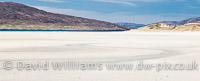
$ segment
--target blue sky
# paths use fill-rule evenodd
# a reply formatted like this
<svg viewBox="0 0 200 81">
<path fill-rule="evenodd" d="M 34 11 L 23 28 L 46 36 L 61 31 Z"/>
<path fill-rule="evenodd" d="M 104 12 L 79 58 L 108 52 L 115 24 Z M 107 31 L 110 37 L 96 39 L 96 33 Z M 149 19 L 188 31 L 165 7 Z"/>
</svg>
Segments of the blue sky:
<svg viewBox="0 0 200 81">
<path fill-rule="evenodd" d="M 144 24 L 148 24 L 161 21 L 171 21 L 187 19 L 188 18 L 200 16 L 200 0 L 0 0 L 3 1 L 9 1 L 16 2 L 24 4 L 31 6 L 50 12 L 58 13 L 76 16 L 93 19 L 101 20 L 111 22 L 126 22 Z"/>
</svg>

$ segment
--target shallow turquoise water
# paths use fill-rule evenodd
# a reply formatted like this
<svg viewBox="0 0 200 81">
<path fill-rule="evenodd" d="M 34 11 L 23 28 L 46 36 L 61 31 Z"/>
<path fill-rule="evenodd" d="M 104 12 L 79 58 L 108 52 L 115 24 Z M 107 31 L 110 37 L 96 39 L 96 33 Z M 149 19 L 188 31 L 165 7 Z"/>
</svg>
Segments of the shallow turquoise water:
<svg viewBox="0 0 200 81">
<path fill-rule="evenodd" d="M 23 30 L 19 29 L 0 29 L 1 33 L 3 31 L 11 31 L 24 32 L 30 32 L 28 31 L 33 32 L 122 32 L 122 30 L 27 30 L 21 29 Z"/>
</svg>

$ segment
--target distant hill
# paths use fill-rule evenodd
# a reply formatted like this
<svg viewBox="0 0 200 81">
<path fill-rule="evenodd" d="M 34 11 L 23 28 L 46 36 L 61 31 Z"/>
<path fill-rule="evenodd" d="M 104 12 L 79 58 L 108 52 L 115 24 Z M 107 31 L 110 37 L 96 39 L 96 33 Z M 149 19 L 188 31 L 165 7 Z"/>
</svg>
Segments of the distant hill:
<svg viewBox="0 0 200 81">
<path fill-rule="evenodd" d="M 117 22 L 119 23 L 114 23 L 122 26 L 126 26 L 134 28 L 138 28 L 146 26 L 147 25 L 141 24 L 129 23 L 121 22 Z"/>
<path fill-rule="evenodd" d="M 200 22 L 200 17 L 195 17 L 191 18 L 184 20 L 178 22 L 179 25 L 183 25 L 187 23 L 198 22 Z"/>
<path fill-rule="evenodd" d="M 41 10 L 28 6 L 19 3 L 9 2 L 0 2 L 0 29 L 25 29 L 44 30 L 128 30 L 133 29 L 130 27 L 122 26 L 107 22 L 84 18 L 66 15 L 51 13 Z"/>
<path fill-rule="evenodd" d="M 164 21 L 155 23 L 153 24 L 165 23 L 171 25 L 183 25 L 189 23 L 196 22 L 200 22 L 200 17 L 192 17 L 194 18 L 185 19 L 187 20 L 177 21 Z"/>
</svg>

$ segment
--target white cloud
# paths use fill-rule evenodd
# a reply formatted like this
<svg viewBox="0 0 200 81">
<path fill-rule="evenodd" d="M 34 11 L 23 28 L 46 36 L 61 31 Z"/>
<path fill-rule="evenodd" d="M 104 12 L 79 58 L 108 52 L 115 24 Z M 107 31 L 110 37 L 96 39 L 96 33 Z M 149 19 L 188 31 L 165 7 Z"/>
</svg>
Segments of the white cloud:
<svg viewBox="0 0 200 81">
<path fill-rule="evenodd" d="M 41 1 L 48 2 L 61 3 L 65 1 L 57 0 L 38 0 Z"/>
<path fill-rule="evenodd" d="M 195 0 L 198 2 L 200 2 L 200 0 Z"/>
<path fill-rule="evenodd" d="M 92 1 L 102 2 L 111 3 L 122 4 L 132 6 L 136 5 L 128 1 L 116 0 L 94 0 Z"/>
<path fill-rule="evenodd" d="M 188 5 L 190 6 L 186 6 L 186 7 L 196 9 L 196 8 L 200 8 L 200 7 L 196 6 Z"/>
<path fill-rule="evenodd" d="M 62 9 L 50 7 L 40 6 L 34 6 L 32 7 L 36 7 L 36 8 L 50 12 L 63 14 L 75 16 L 82 17 L 86 18 L 99 20 L 111 22 L 128 22 L 132 23 L 147 24 L 153 23 L 161 21 L 173 21 L 186 19 L 188 18 L 197 16 L 198 15 L 190 14 L 167 14 L 151 15 L 131 15 L 128 13 L 123 12 L 113 13 L 108 14 L 96 12 L 83 10 L 67 9 Z"/>
<path fill-rule="evenodd" d="M 90 0 L 93 1 L 100 2 L 111 3 L 120 4 L 132 6 L 134 5 L 135 6 L 134 2 L 155 2 L 168 1 L 186 1 L 184 0 Z"/>
<path fill-rule="evenodd" d="M 131 1 L 144 2 L 154 2 L 165 1 L 163 0 L 128 0 L 126 1 Z"/>
</svg>

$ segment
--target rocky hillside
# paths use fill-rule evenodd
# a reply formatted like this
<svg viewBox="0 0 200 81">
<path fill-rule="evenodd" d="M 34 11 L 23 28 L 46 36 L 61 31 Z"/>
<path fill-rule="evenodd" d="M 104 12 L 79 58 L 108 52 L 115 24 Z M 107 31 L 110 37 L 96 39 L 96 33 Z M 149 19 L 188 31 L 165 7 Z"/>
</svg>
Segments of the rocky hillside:
<svg viewBox="0 0 200 81">
<path fill-rule="evenodd" d="M 0 2 L 0 29 L 35 29 L 54 30 L 94 30 L 128 30 L 132 28 L 130 27 L 122 26 L 107 22 L 90 19 L 83 18 L 66 15 L 51 13 L 41 10 L 31 7 L 19 3 L 7 2 Z"/>
</svg>

